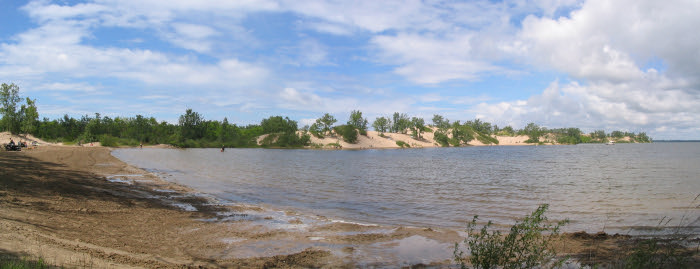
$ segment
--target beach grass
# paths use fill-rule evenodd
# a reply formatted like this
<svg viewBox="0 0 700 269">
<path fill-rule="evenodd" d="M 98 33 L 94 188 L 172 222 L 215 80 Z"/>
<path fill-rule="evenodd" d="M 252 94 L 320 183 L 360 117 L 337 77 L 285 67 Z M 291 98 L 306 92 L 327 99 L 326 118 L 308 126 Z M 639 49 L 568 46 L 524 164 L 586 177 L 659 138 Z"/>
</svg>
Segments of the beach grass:
<svg viewBox="0 0 700 269">
<path fill-rule="evenodd" d="M 49 264 L 41 258 L 34 260 L 26 258 L 20 258 L 22 259 L 14 258 L 4 259 L 4 257 L 0 257 L 0 269 L 41 269 L 58 268 L 62 268 L 57 266 Z"/>
</svg>

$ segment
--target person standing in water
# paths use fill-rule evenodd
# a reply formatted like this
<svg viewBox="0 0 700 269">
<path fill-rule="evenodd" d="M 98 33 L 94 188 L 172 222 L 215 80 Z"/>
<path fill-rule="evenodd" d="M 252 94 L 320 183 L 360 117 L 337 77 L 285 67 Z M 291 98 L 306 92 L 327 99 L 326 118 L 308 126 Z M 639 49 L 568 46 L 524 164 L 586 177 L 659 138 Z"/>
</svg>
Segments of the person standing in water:
<svg viewBox="0 0 700 269">
<path fill-rule="evenodd" d="M 224 152 L 225 151 L 225 147 L 226 146 L 222 145 L 221 150 L 221 152 Z"/>
</svg>

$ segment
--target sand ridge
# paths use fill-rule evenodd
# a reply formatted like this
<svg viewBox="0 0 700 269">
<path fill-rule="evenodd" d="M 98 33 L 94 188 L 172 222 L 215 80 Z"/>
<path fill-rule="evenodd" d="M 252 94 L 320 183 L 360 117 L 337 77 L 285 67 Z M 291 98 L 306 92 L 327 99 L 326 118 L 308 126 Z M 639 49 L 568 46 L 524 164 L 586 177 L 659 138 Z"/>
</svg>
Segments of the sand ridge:
<svg viewBox="0 0 700 269">
<path fill-rule="evenodd" d="M 434 132 L 423 132 L 420 139 L 413 138 L 411 134 L 391 133 L 383 133 L 384 137 L 382 137 L 380 132 L 372 131 L 367 131 L 367 135 L 359 135 L 357 143 L 348 143 L 343 141 L 342 137 L 336 136 L 326 136 L 322 139 L 311 135 L 311 144 L 321 145 L 324 149 L 334 149 L 338 148 L 334 144 L 339 144 L 341 149 L 381 149 L 402 148 L 395 142 L 400 141 L 408 144 L 412 148 L 425 148 L 439 147 L 441 146 L 434 140 Z M 519 136 L 493 136 L 499 141 L 498 145 L 505 146 L 528 145 L 535 145 L 533 144 L 524 142 L 530 137 L 521 135 Z M 473 146 L 488 146 L 475 139 L 469 142 L 468 145 Z M 258 142 L 262 141 L 259 138 Z"/>
</svg>

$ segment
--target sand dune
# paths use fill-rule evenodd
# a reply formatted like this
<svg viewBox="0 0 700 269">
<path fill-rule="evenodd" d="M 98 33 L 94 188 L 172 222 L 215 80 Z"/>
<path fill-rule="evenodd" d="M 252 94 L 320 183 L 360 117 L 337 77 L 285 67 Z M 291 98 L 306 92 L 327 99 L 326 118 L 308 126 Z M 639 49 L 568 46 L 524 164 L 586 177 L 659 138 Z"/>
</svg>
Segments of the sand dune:
<svg viewBox="0 0 700 269">
<path fill-rule="evenodd" d="M 367 131 L 367 136 L 359 135 L 357 143 L 348 143 L 343 141 L 342 137 L 338 136 L 331 136 L 320 138 L 312 136 L 311 141 L 312 144 L 320 145 L 326 149 L 336 149 L 335 145 L 328 145 L 336 143 L 340 145 L 342 149 L 364 149 L 401 148 L 396 142 L 401 140 L 414 148 L 418 148 L 441 147 L 434 139 L 434 133 L 430 132 L 425 132 L 421 135 L 421 139 L 415 139 L 410 134 L 390 133 L 384 133 L 384 137 L 380 136 L 380 133 L 375 131 Z M 525 142 L 529 137 L 527 136 L 495 136 L 499 141 L 499 145 L 534 145 Z M 469 142 L 468 145 L 473 146 L 487 146 L 476 139 Z"/>
</svg>

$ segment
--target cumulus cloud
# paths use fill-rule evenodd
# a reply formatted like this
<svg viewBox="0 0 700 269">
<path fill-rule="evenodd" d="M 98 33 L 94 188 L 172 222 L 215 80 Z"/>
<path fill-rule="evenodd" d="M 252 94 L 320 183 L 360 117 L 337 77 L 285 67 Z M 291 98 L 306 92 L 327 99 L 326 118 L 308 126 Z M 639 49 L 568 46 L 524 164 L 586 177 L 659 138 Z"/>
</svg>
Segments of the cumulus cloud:
<svg viewBox="0 0 700 269">
<path fill-rule="evenodd" d="M 199 102 L 243 110 L 280 109 L 309 112 L 344 112 L 360 108 L 369 115 L 387 114 L 395 111 L 455 115 L 465 112 L 500 124 L 523 125 L 531 121 L 552 127 L 573 126 L 588 128 L 626 128 L 630 130 L 652 130 L 662 135 L 683 130 L 700 135 L 697 125 L 700 120 L 700 38 L 694 33 L 700 22 L 699 1 L 641 1 L 567 0 L 434 2 L 430 1 L 300 1 L 277 0 L 247 1 L 97 0 L 69 5 L 40 0 L 30 2 L 21 9 L 33 23 L 28 30 L 4 38 L 0 46 L 0 76 L 26 81 L 30 91 L 108 93 L 118 86 L 100 85 L 99 80 L 118 80 L 145 89 L 143 96 L 179 96 L 167 99 L 172 103 Z M 539 75 L 545 72 L 554 74 L 545 79 L 552 84 L 531 96 L 505 100 L 470 91 L 470 85 L 497 77 Z M 254 28 L 254 22 L 262 16 L 272 16 L 271 26 L 278 20 L 291 21 L 290 33 L 267 32 L 265 27 Z M 130 33 L 114 42 L 100 40 L 103 29 L 114 29 Z M 367 70 L 373 74 L 352 77 Z"/>
</svg>

